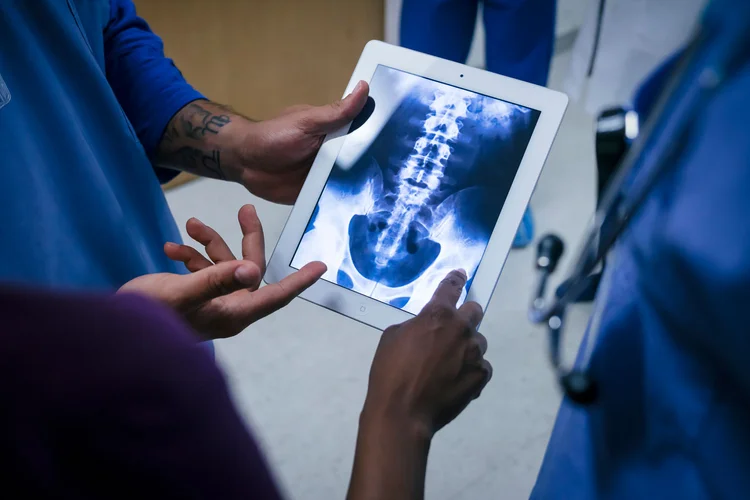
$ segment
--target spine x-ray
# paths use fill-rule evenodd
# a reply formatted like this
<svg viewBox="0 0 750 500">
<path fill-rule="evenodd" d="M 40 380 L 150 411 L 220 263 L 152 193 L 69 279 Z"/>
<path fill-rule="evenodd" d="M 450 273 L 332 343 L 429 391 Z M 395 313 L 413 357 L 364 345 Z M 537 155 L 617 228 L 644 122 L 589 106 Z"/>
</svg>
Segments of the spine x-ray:
<svg viewBox="0 0 750 500">
<path fill-rule="evenodd" d="M 328 270 L 323 279 L 415 314 L 428 302 L 438 284 L 450 270 L 462 268 L 468 272 L 469 280 L 462 296 L 463 300 L 481 260 L 539 116 L 537 111 L 379 65 L 372 79 L 370 99 L 365 112 L 353 123 L 291 263 L 296 268 L 315 260 L 326 262 Z"/>
</svg>

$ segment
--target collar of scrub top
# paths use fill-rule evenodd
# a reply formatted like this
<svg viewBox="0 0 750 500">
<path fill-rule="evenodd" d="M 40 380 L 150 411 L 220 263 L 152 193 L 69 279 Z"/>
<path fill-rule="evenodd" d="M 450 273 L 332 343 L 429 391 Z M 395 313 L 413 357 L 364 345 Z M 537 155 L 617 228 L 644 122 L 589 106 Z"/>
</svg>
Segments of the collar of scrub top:
<svg viewBox="0 0 750 500">
<path fill-rule="evenodd" d="M 558 264 L 564 248 L 561 238 L 551 234 L 542 237 L 538 246 L 536 263 L 539 279 L 529 310 L 529 318 L 534 323 L 547 325 L 549 358 L 563 392 L 574 403 L 586 405 L 596 402 L 599 388 L 589 371 L 590 360 L 598 336 L 600 319 L 609 291 L 609 272 L 604 273 L 587 335 L 583 338 L 578 360 L 573 368 L 565 367 L 560 356 L 565 312 L 568 305 L 575 302 L 588 285 L 588 278 L 599 268 L 663 174 L 678 161 L 693 119 L 707 100 L 750 56 L 750 9 L 746 9 L 725 23 L 718 22 L 709 8 L 702 24 L 690 40 L 676 65 L 675 71 L 657 99 L 653 110 L 639 131 L 639 117 L 631 111 L 605 122 L 599 121 L 598 127 L 620 127 L 629 146 L 600 203 L 576 257 L 564 291 L 559 297 L 546 298 L 547 281 Z M 607 258 L 611 268 L 613 255 Z M 733 16 L 721 16 L 722 20 Z"/>
</svg>

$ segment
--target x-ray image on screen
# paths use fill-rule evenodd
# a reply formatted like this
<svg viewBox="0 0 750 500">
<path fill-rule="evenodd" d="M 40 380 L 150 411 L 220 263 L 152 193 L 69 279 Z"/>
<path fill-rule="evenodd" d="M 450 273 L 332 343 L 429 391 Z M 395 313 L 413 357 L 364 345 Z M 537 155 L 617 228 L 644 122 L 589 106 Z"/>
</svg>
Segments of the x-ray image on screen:
<svg viewBox="0 0 750 500">
<path fill-rule="evenodd" d="M 311 261 L 322 261 L 329 267 L 323 279 L 415 314 L 428 302 L 438 284 L 450 270 L 464 268 L 470 277 L 461 300 L 470 287 L 540 114 L 534 110 L 380 65 L 371 79 L 369 109 L 353 123 L 292 260 L 291 267 L 298 268 Z"/>
</svg>

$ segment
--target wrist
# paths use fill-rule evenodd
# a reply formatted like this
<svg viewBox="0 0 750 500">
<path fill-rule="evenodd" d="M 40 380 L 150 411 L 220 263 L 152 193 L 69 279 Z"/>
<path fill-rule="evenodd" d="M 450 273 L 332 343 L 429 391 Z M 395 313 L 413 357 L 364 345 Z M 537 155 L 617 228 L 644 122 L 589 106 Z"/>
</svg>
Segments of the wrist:
<svg viewBox="0 0 750 500">
<path fill-rule="evenodd" d="M 428 419 L 410 413 L 386 404 L 374 404 L 367 400 L 360 415 L 360 431 L 393 434 L 397 434 L 402 438 L 418 444 L 429 444 L 434 436 L 433 426 Z"/>
<path fill-rule="evenodd" d="M 244 169 L 245 157 L 256 148 L 252 143 L 257 142 L 254 122 L 225 106 L 199 99 L 188 104 L 173 117 L 162 136 L 156 161 L 158 165 L 185 171 L 205 177 L 241 182 Z"/>
<path fill-rule="evenodd" d="M 221 151 L 222 163 L 226 180 L 239 183 L 243 183 L 243 173 L 258 162 L 257 150 L 260 134 L 257 128 L 258 124 L 238 115 L 232 115 L 232 123 L 225 128 L 220 136 L 210 139 L 215 142 L 215 147 Z"/>
<path fill-rule="evenodd" d="M 263 129 L 261 122 L 256 122 L 244 119 L 239 124 L 238 130 L 242 132 L 235 135 L 232 145 L 232 149 L 238 159 L 238 163 L 245 167 L 254 167 L 261 162 L 261 156 L 260 152 L 261 148 Z"/>
<path fill-rule="evenodd" d="M 420 419 L 411 418 L 402 412 L 394 412 L 381 405 L 372 405 L 368 400 L 360 416 L 360 424 L 351 482 L 347 499 L 352 500 L 378 500 L 383 499 L 394 500 L 419 499 L 424 498 L 424 483 L 432 433 Z"/>
</svg>

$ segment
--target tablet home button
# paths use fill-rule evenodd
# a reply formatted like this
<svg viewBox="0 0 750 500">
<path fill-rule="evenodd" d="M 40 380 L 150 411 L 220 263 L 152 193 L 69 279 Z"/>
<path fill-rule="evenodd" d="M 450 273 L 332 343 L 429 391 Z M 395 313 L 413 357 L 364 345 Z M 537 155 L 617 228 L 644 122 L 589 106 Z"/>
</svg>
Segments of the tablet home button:
<svg viewBox="0 0 750 500">
<path fill-rule="evenodd" d="M 359 310 L 361 313 L 365 313 L 366 311 L 367 310 L 365 305 L 361 305 L 359 309 Z"/>
</svg>

